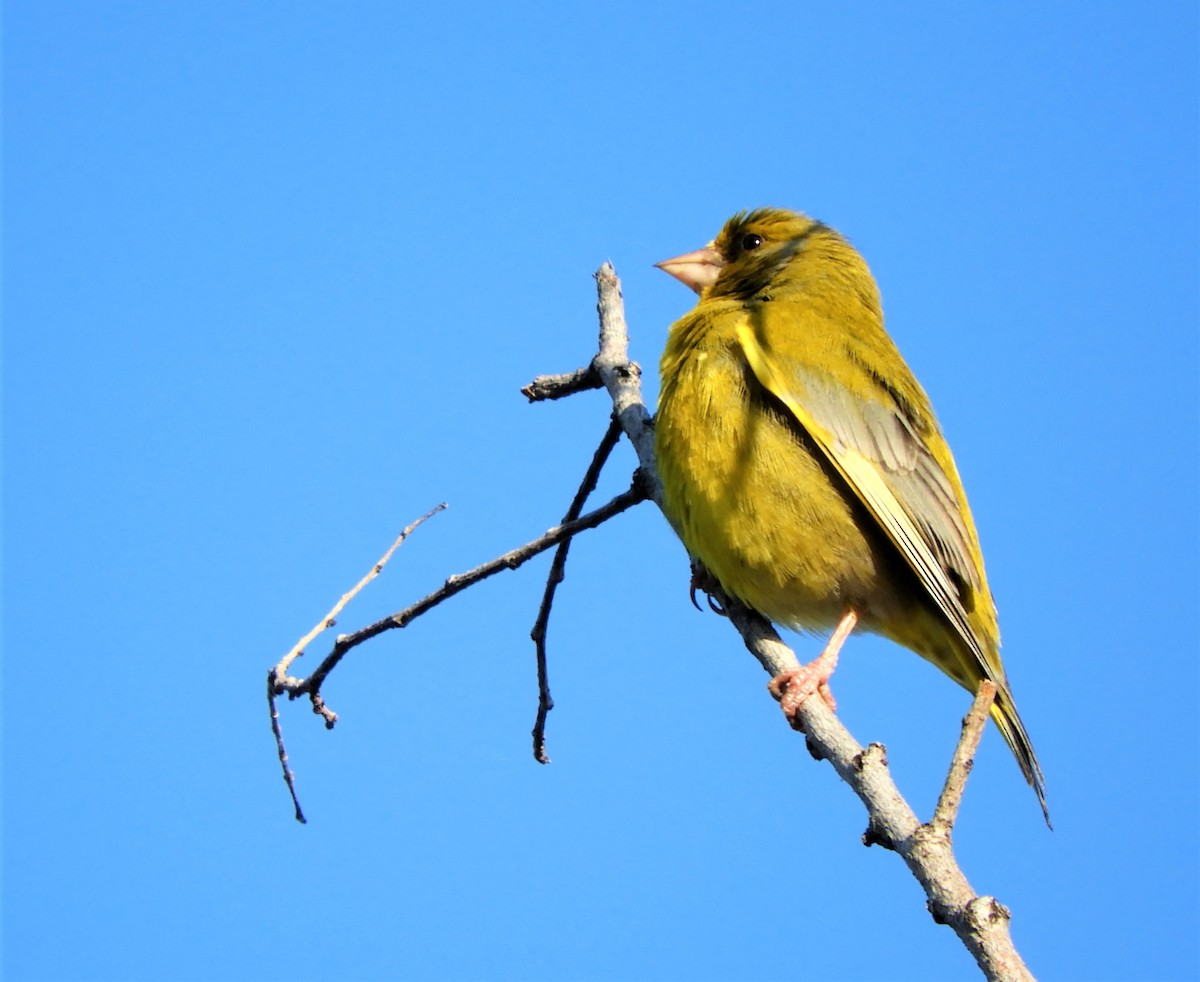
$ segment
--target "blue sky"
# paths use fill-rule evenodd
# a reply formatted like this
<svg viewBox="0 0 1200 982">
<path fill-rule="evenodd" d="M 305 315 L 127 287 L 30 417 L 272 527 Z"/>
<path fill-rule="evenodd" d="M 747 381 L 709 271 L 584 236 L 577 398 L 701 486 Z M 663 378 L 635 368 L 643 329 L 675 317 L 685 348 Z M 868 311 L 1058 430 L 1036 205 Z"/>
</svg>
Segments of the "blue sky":
<svg viewBox="0 0 1200 982">
<path fill-rule="evenodd" d="M 529 539 L 559 519 L 607 422 L 601 393 L 530 407 L 517 390 L 534 375 L 583 365 L 595 347 L 593 270 L 615 262 L 650 403 L 666 328 L 694 299 L 651 263 L 705 243 L 733 211 L 770 203 L 805 210 L 845 232 L 867 257 L 881 285 L 890 329 L 935 403 L 968 487 L 997 599 L 1011 681 L 1047 774 L 1053 833 L 995 731 L 986 734 L 955 839 L 971 883 L 1011 907 L 1016 941 L 1037 976 L 1058 979 L 1183 979 L 1197 976 L 1197 507 L 1198 35 L 1195 4 L 531 4 L 11 2 L 4 5 L 4 976 L 14 980 L 963 979 L 975 969 L 894 855 L 858 843 L 865 821 L 858 802 L 788 729 L 731 627 L 689 606 L 685 553 L 649 504 L 578 540 L 551 625 L 550 767 L 529 757 L 536 693 L 529 640 L 547 561 L 498 578 L 353 654 L 325 688 L 342 721 L 331 734 L 300 704 L 284 706 L 284 728 L 310 824 L 293 823 L 267 725 L 263 674 L 418 514 L 448 500 L 340 620 L 347 630 L 406 605 L 445 578 Z M 834 681 L 842 718 L 861 741 L 885 742 L 898 781 L 920 813 L 930 813 L 969 697 L 917 657 L 877 639 L 853 638 Z M 601 493 L 623 489 L 634 462 L 626 445 L 611 462 Z"/>
</svg>

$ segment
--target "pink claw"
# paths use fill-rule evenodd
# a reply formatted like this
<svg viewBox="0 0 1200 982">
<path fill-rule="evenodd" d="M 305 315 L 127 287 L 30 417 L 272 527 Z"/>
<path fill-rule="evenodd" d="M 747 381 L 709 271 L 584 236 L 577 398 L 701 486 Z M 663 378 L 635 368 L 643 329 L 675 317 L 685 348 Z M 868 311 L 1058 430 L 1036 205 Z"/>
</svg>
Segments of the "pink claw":
<svg viewBox="0 0 1200 982">
<path fill-rule="evenodd" d="M 809 664 L 779 673 L 768 685 L 769 692 L 781 703 L 781 708 L 789 722 L 796 729 L 802 729 L 798 714 L 803 703 L 815 693 L 819 693 L 831 710 L 836 712 L 836 704 L 828 683 L 836 668 L 841 647 L 857 623 L 857 615 L 852 609 L 844 615 L 820 656 Z"/>
</svg>

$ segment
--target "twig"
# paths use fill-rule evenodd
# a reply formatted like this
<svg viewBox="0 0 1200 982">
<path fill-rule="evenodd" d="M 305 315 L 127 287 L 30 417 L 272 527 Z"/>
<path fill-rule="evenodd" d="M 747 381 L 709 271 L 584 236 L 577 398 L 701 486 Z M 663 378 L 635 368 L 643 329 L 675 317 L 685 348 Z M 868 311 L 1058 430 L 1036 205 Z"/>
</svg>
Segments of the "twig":
<svg viewBox="0 0 1200 982">
<path fill-rule="evenodd" d="M 997 691 L 995 683 L 990 680 L 982 680 L 973 705 L 963 720 L 961 735 L 942 791 L 935 809 L 931 824 L 951 830 L 956 820 L 968 777 L 973 767 L 974 758 Z"/>
<path fill-rule="evenodd" d="M 624 314 L 620 282 L 611 263 L 605 262 L 595 274 L 598 293 L 597 309 L 600 317 L 599 349 L 593 363 L 613 401 L 614 414 L 632 443 L 638 458 L 640 470 L 647 479 L 649 497 L 662 508 L 662 488 L 657 476 L 654 453 L 653 421 L 642 397 L 640 385 L 641 368 L 628 358 L 628 334 Z"/>
<path fill-rule="evenodd" d="M 279 714 L 276 703 L 275 667 L 268 672 L 267 681 L 267 694 L 272 730 L 276 742 L 278 758 L 282 769 L 284 779 L 294 806 L 296 820 L 302 824 L 307 822 L 300 804 L 295 787 L 295 776 L 288 763 L 288 757 L 283 738 Z"/>
<path fill-rule="evenodd" d="M 540 401 L 555 400 L 586 390 L 601 388 L 603 384 L 593 365 L 589 365 L 569 373 L 539 376 L 520 390 L 531 403 Z"/>
<path fill-rule="evenodd" d="M 564 523 L 549 530 L 540 537 L 467 572 L 447 578 L 441 587 L 404 609 L 350 634 L 339 635 L 332 650 L 307 679 L 276 679 L 275 692 L 294 698 L 307 694 L 312 702 L 314 712 L 323 717 L 327 728 L 333 728 L 338 716 L 325 705 L 319 693 L 324 680 L 350 650 L 387 630 L 404 627 L 417 617 L 470 586 L 500 571 L 517 568 L 535 556 L 582 531 L 593 528 L 645 499 L 644 482 L 636 479 L 629 489 L 602 506 L 571 522 Z"/>
<path fill-rule="evenodd" d="M 427 520 L 447 507 L 446 503 L 442 502 L 406 527 L 372 568 L 351 590 L 344 594 L 328 613 L 282 658 L 273 671 L 273 676 L 276 681 L 283 681 L 293 661 L 304 653 L 306 646 L 321 633 L 336 624 L 336 617 L 347 604 L 370 582 L 381 572 L 394 553 L 413 531 Z"/>
<path fill-rule="evenodd" d="M 431 517 L 447 507 L 444 501 L 406 527 L 372 568 L 351 590 L 344 594 L 328 613 L 267 673 L 267 694 L 271 724 L 283 777 L 293 803 L 297 822 L 307 824 L 295 787 L 295 775 L 289 766 L 276 699 L 278 695 L 288 690 L 288 683 L 299 681 L 288 678 L 287 673 L 292 663 L 303 654 L 307 645 L 323 631 L 335 625 L 337 614 L 372 580 L 378 576 L 397 549 L 413 531 Z"/>
<path fill-rule="evenodd" d="M 546 764 L 550 762 L 545 749 L 545 729 L 548 712 L 555 706 L 549 689 L 546 656 L 546 636 L 550 613 L 557 586 L 565 578 L 565 564 L 572 539 L 568 538 L 559 543 L 554 556 L 536 621 L 530 636 L 535 643 L 539 697 L 536 721 L 532 732 L 534 757 L 540 763 Z M 619 440 L 621 433 L 620 424 L 613 418 L 597 449 L 563 521 L 570 522 L 578 518 L 585 502 L 596 486 L 602 469 Z"/>
<path fill-rule="evenodd" d="M 663 491 L 656 475 L 653 441 L 653 422 L 642 398 L 640 384 L 641 368 L 628 358 L 628 330 L 625 322 L 620 282 L 611 263 L 606 261 L 595 273 L 598 295 L 597 310 L 599 317 L 598 353 L 587 368 L 560 375 L 538 376 L 521 390 L 531 400 L 557 398 L 604 384 L 613 403 L 613 425 L 604 440 L 623 430 L 630 439 L 639 459 L 638 486 L 661 508 Z M 539 710 L 532 734 L 534 755 L 539 762 L 548 763 L 544 742 L 546 718 L 553 705 L 546 678 L 545 631 L 555 587 L 563 575 L 556 555 L 533 635 L 537 649 L 539 688 Z M 564 565 L 568 541 L 561 548 L 561 558 Z"/>
</svg>

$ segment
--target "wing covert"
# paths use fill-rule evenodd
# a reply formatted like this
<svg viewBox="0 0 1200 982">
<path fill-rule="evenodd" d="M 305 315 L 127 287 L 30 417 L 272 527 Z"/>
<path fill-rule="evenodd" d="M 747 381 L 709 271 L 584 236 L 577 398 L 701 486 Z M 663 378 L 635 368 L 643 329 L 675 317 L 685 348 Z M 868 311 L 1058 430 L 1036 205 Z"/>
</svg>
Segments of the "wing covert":
<svg viewBox="0 0 1200 982">
<path fill-rule="evenodd" d="M 917 428 L 922 424 L 936 427 L 930 410 L 927 420 L 911 420 L 900 405 L 863 397 L 822 369 L 821 351 L 816 351 L 811 363 L 799 364 L 771 343 L 773 331 L 795 331 L 794 326 L 773 323 L 770 301 L 752 308 L 736 332 L 746 361 L 760 384 L 779 399 L 825 454 L 906 559 L 934 601 L 991 675 L 995 675 L 967 614 L 976 592 L 985 591 L 980 570 L 972 559 L 973 532 L 964 520 L 954 484 L 922 440 Z M 869 381 L 867 366 L 862 366 L 864 380 Z M 823 337 L 837 336 L 837 332 L 820 332 Z M 952 574 L 969 589 L 962 591 Z M 870 391 L 887 391 L 876 385 Z M 838 357 L 844 366 L 845 352 Z"/>
</svg>

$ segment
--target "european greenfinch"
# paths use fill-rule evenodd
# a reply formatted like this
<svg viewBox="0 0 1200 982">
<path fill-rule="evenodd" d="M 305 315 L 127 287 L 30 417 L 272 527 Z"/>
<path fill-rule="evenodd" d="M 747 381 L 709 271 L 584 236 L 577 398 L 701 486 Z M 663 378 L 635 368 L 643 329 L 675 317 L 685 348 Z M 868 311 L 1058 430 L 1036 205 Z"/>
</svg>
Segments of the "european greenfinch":
<svg viewBox="0 0 1200 982">
<path fill-rule="evenodd" d="M 998 686 L 991 713 L 1046 813 L 1043 775 L 1009 688 L 999 652 L 999 629 L 974 523 L 954 461 L 926 396 L 884 328 L 879 291 L 864 259 L 837 231 L 800 213 L 762 208 L 733 216 L 708 246 L 657 265 L 699 293 L 698 306 L 672 326 L 661 362 L 661 396 L 656 422 L 656 450 L 666 513 L 691 555 L 728 595 L 779 624 L 799 630 L 836 630 L 823 655 L 809 667 L 773 683 L 777 697 L 792 692 L 791 714 L 812 691 L 825 693 L 843 639 L 855 628 L 878 633 L 916 652 L 973 693 L 984 678 Z"/>
</svg>

